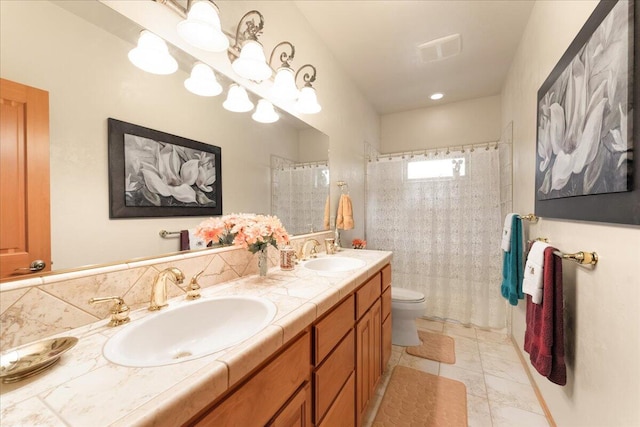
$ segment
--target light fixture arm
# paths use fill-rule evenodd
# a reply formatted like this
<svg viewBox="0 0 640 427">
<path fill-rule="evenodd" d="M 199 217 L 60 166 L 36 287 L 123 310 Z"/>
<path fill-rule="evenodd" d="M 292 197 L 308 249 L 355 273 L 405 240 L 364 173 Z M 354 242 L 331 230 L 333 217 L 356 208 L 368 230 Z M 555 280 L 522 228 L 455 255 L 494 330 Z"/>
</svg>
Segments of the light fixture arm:
<svg viewBox="0 0 640 427">
<path fill-rule="evenodd" d="M 285 67 L 290 68 L 290 62 L 294 59 L 295 53 L 295 48 L 293 44 L 287 41 L 283 41 L 276 45 L 272 51 L 269 61 L 269 65 L 273 68 L 272 64 L 273 58 L 278 48 L 283 46 L 287 46 L 291 49 L 289 54 L 286 50 L 281 52 L 279 58 L 282 63 L 281 66 Z"/>
<path fill-rule="evenodd" d="M 259 11 L 255 10 L 251 10 L 243 15 L 238 24 L 236 32 L 235 45 L 236 49 L 240 47 L 241 41 L 248 40 L 252 40 L 257 41 L 257 37 L 261 34 L 264 28 L 264 17 Z M 255 15 L 259 20 L 257 26 L 252 17 L 250 20 L 246 19 L 253 15 Z M 241 29 L 243 22 L 246 24 L 246 29 L 241 32 Z M 240 40 L 241 33 L 243 38 Z"/>
<path fill-rule="evenodd" d="M 305 83 L 304 87 L 305 86 L 311 87 L 313 82 L 315 82 L 317 73 L 316 67 L 310 64 L 306 64 L 301 67 L 300 67 L 296 73 L 295 77 L 295 81 L 297 82 L 298 76 L 302 71 L 302 70 L 306 68 L 310 68 L 312 70 L 312 74 L 306 73 L 303 74 L 303 80 Z"/>
</svg>

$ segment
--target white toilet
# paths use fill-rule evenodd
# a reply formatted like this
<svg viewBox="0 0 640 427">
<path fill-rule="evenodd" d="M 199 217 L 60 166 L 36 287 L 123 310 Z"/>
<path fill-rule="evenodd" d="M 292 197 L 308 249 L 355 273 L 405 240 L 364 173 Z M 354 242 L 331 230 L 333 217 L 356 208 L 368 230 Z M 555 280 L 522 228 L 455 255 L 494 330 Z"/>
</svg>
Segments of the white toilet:
<svg viewBox="0 0 640 427">
<path fill-rule="evenodd" d="M 400 346 L 416 346 L 421 344 L 417 331 L 416 318 L 424 315 L 426 311 L 426 304 L 424 295 L 419 292 L 392 286 L 391 290 L 392 296 L 392 344 Z"/>
</svg>

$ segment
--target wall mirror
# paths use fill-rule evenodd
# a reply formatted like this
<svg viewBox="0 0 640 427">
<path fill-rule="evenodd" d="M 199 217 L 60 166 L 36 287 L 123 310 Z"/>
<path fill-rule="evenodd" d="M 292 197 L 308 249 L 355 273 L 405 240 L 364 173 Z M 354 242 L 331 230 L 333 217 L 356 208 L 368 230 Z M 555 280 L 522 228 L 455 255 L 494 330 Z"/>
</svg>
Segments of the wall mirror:
<svg viewBox="0 0 640 427">
<path fill-rule="evenodd" d="M 196 60 L 170 45 L 170 50 L 181 66 L 176 73 L 166 76 L 153 75 L 136 68 L 126 57 L 134 45 L 142 28 L 98 1 L 0 2 L 0 77 L 48 91 L 50 100 L 52 271 L 123 261 L 134 258 L 158 256 L 178 251 L 179 238 L 166 239 L 159 236 L 159 230 L 177 231 L 195 227 L 204 217 L 185 217 L 130 219 L 109 219 L 107 142 L 107 118 L 112 118 L 221 147 L 222 153 L 223 213 L 243 212 L 274 213 L 283 205 L 301 206 L 295 198 L 304 191 L 282 191 L 284 186 L 272 185 L 273 172 L 272 159 L 278 158 L 293 165 L 324 165 L 328 175 L 328 137 L 300 120 L 280 110 L 280 121 L 270 124 L 258 123 L 251 119 L 251 113 L 232 113 L 222 107 L 230 81 L 217 74 L 224 89 L 220 96 L 209 98 L 196 96 L 185 89 L 184 82 Z M 312 225 L 316 231 L 322 226 L 325 202 L 329 192 L 327 175 L 324 197 L 316 195 L 316 199 L 323 201 L 308 208 L 303 219 L 297 219 L 295 208 L 281 219 L 291 234 L 307 233 Z M 292 179 L 292 184 L 303 184 L 304 180 Z M 279 204 L 272 211 L 274 200 Z"/>
</svg>

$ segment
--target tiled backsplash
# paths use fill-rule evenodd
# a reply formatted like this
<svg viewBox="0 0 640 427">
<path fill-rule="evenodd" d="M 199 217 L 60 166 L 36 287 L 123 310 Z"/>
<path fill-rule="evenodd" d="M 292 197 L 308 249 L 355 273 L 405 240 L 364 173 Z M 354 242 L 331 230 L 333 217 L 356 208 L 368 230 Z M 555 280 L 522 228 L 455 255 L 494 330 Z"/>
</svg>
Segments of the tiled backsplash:
<svg viewBox="0 0 640 427">
<path fill-rule="evenodd" d="M 257 256 L 242 248 L 227 247 L 199 252 L 194 252 L 68 273 L 54 274 L 35 280 L 35 285 L 21 288 L 20 284 L 34 283 L 34 278 L 27 281 L 5 283 L 2 287 L 12 289 L 0 291 L 0 347 L 4 350 L 108 318 L 111 303 L 91 305 L 87 302 L 91 297 L 121 296 L 133 311 L 149 304 L 152 283 L 159 272 L 170 266 L 179 268 L 185 275 L 184 283 L 178 286 L 169 281 L 168 293 L 169 299 L 185 293 L 191 279 L 197 273 L 204 270 L 198 282 L 204 288 L 258 273 Z M 279 266 L 279 253 L 271 246 L 268 251 L 270 267 Z M 300 245 L 309 235 L 292 238 L 292 245 Z M 330 235 L 331 231 L 312 235 L 319 241 Z"/>
</svg>

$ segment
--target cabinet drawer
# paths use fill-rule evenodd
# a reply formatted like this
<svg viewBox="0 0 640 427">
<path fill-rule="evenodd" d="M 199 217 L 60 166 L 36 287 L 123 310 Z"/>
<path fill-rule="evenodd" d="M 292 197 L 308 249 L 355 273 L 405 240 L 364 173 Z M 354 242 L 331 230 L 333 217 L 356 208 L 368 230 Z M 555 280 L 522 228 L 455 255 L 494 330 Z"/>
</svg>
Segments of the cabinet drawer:
<svg viewBox="0 0 640 427">
<path fill-rule="evenodd" d="M 317 367 L 323 360 L 339 342 L 349 330 L 353 328 L 355 318 L 354 315 L 354 296 L 351 295 L 328 315 L 316 324 L 313 328 L 314 332 L 315 344 L 314 362 Z"/>
<path fill-rule="evenodd" d="M 307 381 L 290 400 L 279 412 L 267 426 L 268 427 L 312 427 L 311 416 L 311 384 Z"/>
<path fill-rule="evenodd" d="M 204 426 L 264 426 L 306 380 L 308 381 L 311 369 L 310 358 L 311 343 L 309 333 L 305 334 L 259 371 L 241 387 L 218 405 L 207 412 L 191 425 Z M 261 395 L 265 398 L 257 398 Z"/>
<path fill-rule="evenodd" d="M 382 289 L 383 291 L 391 286 L 392 280 L 392 271 L 391 266 L 389 263 L 388 265 L 384 267 L 381 271 L 382 275 Z"/>
<path fill-rule="evenodd" d="M 333 427 L 337 426 L 346 427 L 353 427 L 355 424 L 355 373 L 352 373 L 333 404 L 320 424 L 319 427 Z"/>
<path fill-rule="evenodd" d="M 349 376 L 354 371 L 355 351 L 354 333 L 352 329 L 347 336 L 342 340 L 335 350 L 322 364 L 316 371 L 314 375 L 315 407 L 315 415 L 314 419 L 317 423 L 323 416 L 342 388 Z"/>
<path fill-rule="evenodd" d="M 391 312 L 392 297 L 391 293 L 391 289 L 389 286 L 382 294 L 382 317 L 383 321 L 387 319 Z"/>
<path fill-rule="evenodd" d="M 356 293 L 356 307 L 357 319 L 360 319 L 376 300 L 380 297 L 381 291 L 381 274 L 376 274 L 363 285 Z"/>
<path fill-rule="evenodd" d="M 389 361 L 391 355 L 392 347 L 392 318 L 390 315 L 382 324 L 382 372 L 384 372 Z"/>
</svg>

